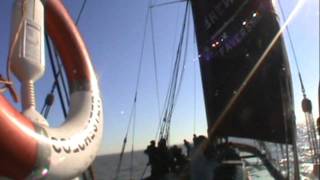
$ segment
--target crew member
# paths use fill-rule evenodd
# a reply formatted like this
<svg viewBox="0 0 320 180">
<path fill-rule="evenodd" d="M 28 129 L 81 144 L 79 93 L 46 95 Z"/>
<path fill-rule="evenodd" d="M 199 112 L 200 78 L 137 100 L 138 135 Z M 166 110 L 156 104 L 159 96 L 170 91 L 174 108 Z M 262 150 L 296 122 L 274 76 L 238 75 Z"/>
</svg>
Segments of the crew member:
<svg viewBox="0 0 320 180">
<path fill-rule="evenodd" d="M 191 147 L 190 143 L 185 139 L 184 140 L 184 145 L 186 149 L 187 155 L 187 157 L 190 157 Z"/>
</svg>

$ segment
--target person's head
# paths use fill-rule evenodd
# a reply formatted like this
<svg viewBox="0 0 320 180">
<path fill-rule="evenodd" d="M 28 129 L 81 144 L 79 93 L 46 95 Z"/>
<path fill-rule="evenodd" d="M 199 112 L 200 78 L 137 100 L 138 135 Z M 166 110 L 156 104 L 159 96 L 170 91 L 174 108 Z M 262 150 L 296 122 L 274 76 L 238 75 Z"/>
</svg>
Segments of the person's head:
<svg viewBox="0 0 320 180">
<path fill-rule="evenodd" d="M 155 146 L 155 141 L 153 140 L 151 140 L 150 143 L 152 146 Z"/>
</svg>

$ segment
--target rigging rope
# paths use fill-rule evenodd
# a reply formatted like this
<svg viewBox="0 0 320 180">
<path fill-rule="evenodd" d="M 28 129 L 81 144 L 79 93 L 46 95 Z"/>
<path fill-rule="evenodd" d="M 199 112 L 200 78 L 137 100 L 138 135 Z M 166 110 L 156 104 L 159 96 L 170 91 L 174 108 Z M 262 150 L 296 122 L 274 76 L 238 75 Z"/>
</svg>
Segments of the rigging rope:
<svg viewBox="0 0 320 180">
<path fill-rule="evenodd" d="M 153 4 L 155 5 L 150 6 L 150 8 L 158 7 L 167 5 L 179 3 L 187 1 L 188 0 L 178 0 L 174 1 L 168 2 L 157 4 Z"/>
<path fill-rule="evenodd" d="M 175 22 L 176 26 L 175 25 L 175 30 L 172 47 L 172 56 L 171 58 L 173 63 L 174 61 L 174 57 L 175 59 L 174 53 L 175 55 L 174 51 L 175 47 L 174 49 L 176 43 L 178 31 L 177 32 L 178 28 L 179 12 L 178 10 L 177 13 Z M 159 122 L 157 128 L 156 134 L 155 136 L 155 140 L 157 139 L 159 134 L 160 134 L 161 124 L 162 126 L 162 120 L 160 116 Z M 164 102 L 166 102 L 168 98 L 168 94 L 167 94 Z M 161 115 L 161 116 L 165 113 L 165 109 L 163 109 Z M 170 69 L 172 69 L 173 64 L 171 62 L 171 65 Z M 170 82 L 169 81 L 168 86 L 170 86 Z"/>
<path fill-rule="evenodd" d="M 135 132 L 136 116 L 136 107 L 135 105 L 135 109 L 133 113 L 134 113 L 133 117 L 132 130 L 132 140 L 131 147 L 130 162 L 130 180 L 133 180 L 133 173 L 134 169 L 133 162 L 134 148 Z"/>
<path fill-rule="evenodd" d="M 317 164 L 320 163 L 319 150 L 320 152 L 320 145 L 317 139 L 315 124 L 312 114 L 312 107 L 311 102 L 307 97 L 302 77 L 298 62 L 297 56 L 295 50 L 291 36 L 291 34 L 288 27 L 285 27 L 288 36 L 289 42 L 293 55 L 295 63 L 298 73 L 299 81 L 300 81 L 302 96 L 303 94 L 302 108 L 305 114 L 306 125 L 307 129 L 308 138 L 310 150 L 313 157 L 312 161 Z M 285 15 L 281 2 L 279 0 L 279 6 L 282 18 L 284 21 L 288 18 Z"/>
<path fill-rule="evenodd" d="M 119 159 L 116 170 L 115 177 L 114 179 L 117 180 L 119 178 L 119 174 L 120 172 L 123 159 L 124 152 L 126 147 L 129 131 L 131 126 L 131 122 L 133 118 L 134 114 L 134 113 L 136 110 L 136 103 L 137 97 L 135 93 L 134 101 L 131 109 L 131 110 L 129 118 L 129 122 L 127 126 L 126 133 L 122 144 L 121 153 L 120 151 Z"/>
<path fill-rule="evenodd" d="M 84 0 L 82 4 L 81 8 L 78 14 L 76 21 L 76 25 L 78 25 L 79 22 L 82 14 L 87 2 L 87 0 Z"/>
<path fill-rule="evenodd" d="M 289 40 L 289 44 L 291 48 L 294 59 L 295 65 L 297 69 L 300 83 L 301 87 L 301 92 L 302 90 L 303 97 L 306 97 L 304 85 L 302 78 L 302 77 L 300 69 L 298 62 L 298 61 L 295 49 L 293 45 L 293 40 L 292 42 L 291 34 L 288 27 L 289 27 L 289 25 L 285 27 L 288 37 Z M 280 10 L 282 18 L 284 21 L 288 18 L 286 17 L 280 1 L 278 1 L 279 3 Z"/>
<path fill-rule="evenodd" d="M 130 127 L 131 127 L 132 120 L 133 118 L 133 129 L 135 126 L 136 106 L 138 95 L 138 89 L 140 81 L 142 65 L 143 55 L 144 55 L 145 41 L 146 37 L 147 29 L 149 14 L 149 10 L 147 10 L 147 12 L 145 16 L 144 30 L 143 35 L 142 46 L 139 57 L 139 62 L 137 76 L 135 91 L 133 104 L 132 106 L 128 124 L 126 131 L 126 133 L 123 141 L 119 159 L 114 179 L 117 180 L 119 177 L 119 175 L 122 163 L 124 151 L 125 151 L 126 145 Z M 133 160 L 133 154 L 134 144 L 133 146 L 134 140 L 132 143 L 131 158 L 132 162 Z M 131 167 L 130 168 L 130 176 L 132 175 L 131 172 Z M 133 139 L 134 137 L 134 131 L 133 133 Z M 132 163 L 131 161 L 131 165 L 132 166 L 133 161 Z"/>
<path fill-rule="evenodd" d="M 189 32 L 190 14 L 191 13 L 187 12 L 188 14 L 186 22 L 187 22 L 186 25 L 186 31 L 187 29 L 185 36 L 186 34 L 186 39 L 184 52 L 183 63 L 179 82 L 176 98 L 174 102 L 175 104 L 180 93 L 181 85 L 182 87 L 183 76 L 186 68 L 185 63 L 186 65 L 187 56 L 189 41 Z M 188 9 L 188 6 L 187 7 Z"/>
<path fill-rule="evenodd" d="M 194 99 L 194 110 L 193 127 L 193 134 L 196 134 L 196 120 L 197 108 L 196 110 L 197 105 L 196 102 L 197 104 L 197 99 L 196 94 L 197 96 L 196 85 L 197 81 L 196 76 L 196 68 L 197 56 L 195 52 L 196 52 L 196 46 L 195 48 L 196 40 L 195 31 L 192 32 L 194 32 L 193 35 L 193 74 L 194 78 L 193 87 L 194 85 L 193 89 L 194 93 L 193 91 Z"/>
<path fill-rule="evenodd" d="M 58 95 L 60 100 L 60 103 L 64 117 L 68 116 L 67 115 L 67 112 L 66 107 L 64 101 L 64 100 L 61 89 L 58 79 L 59 74 L 58 73 L 55 66 L 54 61 L 53 52 L 52 54 L 53 48 L 49 40 L 49 37 L 47 33 L 45 36 L 45 39 L 48 51 L 49 57 L 50 62 L 52 70 L 54 77 L 54 84 L 56 84 L 55 88 L 56 87 L 58 91 Z"/>
<path fill-rule="evenodd" d="M 164 139 L 168 140 L 169 136 L 171 119 L 174 108 L 177 100 L 178 94 L 180 90 L 183 74 L 184 73 L 188 43 L 186 41 L 186 47 L 185 51 L 184 58 L 181 63 L 182 53 L 182 47 L 184 42 L 185 30 L 187 25 L 189 8 L 189 1 L 187 1 L 186 5 L 185 10 L 182 27 L 181 31 L 180 38 L 176 55 L 175 63 L 174 64 L 174 68 L 171 79 L 167 94 L 165 103 L 164 107 L 164 113 L 163 118 L 162 116 L 163 121 L 161 125 L 159 135 L 159 139 Z"/>
<path fill-rule="evenodd" d="M 61 64 L 59 61 L 59 56 L 57 52 L 57 51 L 54 50 L 55 57 L 58 65 L 58 71 L 56 71 L 55 64 L 54 66 L 53 59 L 52 51 L 51 45 L 49 49 L 48 47 L 49 56 L 51 64 L 52 69 L 54 73 L 54 81 L 52 85 L 52 88 L 50 92 L 47 96 L 48 97 L 51 93 L 52 95 L 57 87 L 58 89 L 58 93 L 62 108 L 64 116 L 66 116 L 66 110 L 64 102 L 62 96 L 61 88 L 60 87 L 58 78 L 60 77 L 61 78 L 62 86 L 64 91 L 65 99 L 67 102 L 68 107 L 70 104 L 70 99 L 68 91 L 66 84 L 66 82 L 62 74 L 62 71 Z M 82 14 L 87 3 L 87 0 L 84 0 L 78 14 L 75 24 L 78 25 L 79 22 L 82 16 Z M 46 42 L 47 46 L 50 45 L 49 39 L 47 34 L 46 36 Z M 46 107 L 46 100 L 42 108 L 43 109 L 47 108 Z M 47 115 L 49 112 L 48 110 Z"/>
<path fill-rule="evenodd" d="M 189 22 L 190 14 L 188 14 L 186 28 L 187 26 L 186 36 L 186 40 L 185 44 L 184 55 L 182 64 L 180 77 L 178 81 L 178 84 L 176 94 L 174 98 L 173 104 L 172 106 L 172 110 L 170 112 L 170 118 L 168 119 L 167 134 L 166 138 L 168 141 L 170 131 L 170 127 L 172 118 L 173 110 L 179 96 L 183 80 L 185 70 L 185 66 L 186 62 L 189 42 Z M 181 49 L 181 53 L 182 55 L 182 51 Z"/>
<path fill-rule="evenodd" d="M 155 77 L 156 92 L 157 100 L 157 104 L 159 120 L 161 120 L 160 107 L 160 100 L 159 85 L 157 65 L 157 60 L 155 41 L 154 33 L 154 29 L 153 16 L 152 10 L 153 9 L 149 8 L 150 13 L 151 29 L 152 42 L 153 54 L 154 69 Z"/>
<path fill-rule="evenodd" d="M 58 65 L 57 64 L 58 68 L 58 77 L 60 77 L 61 82 L 63 90 L 64 90 L 65 98 L 68 106 L 70 106 L 70 97 L 68 91 L 68 89 L 66 83 L 67 81 L 65 79 L 62 67 L 61 60 L 59 57 L 58 52 L 56 51 L 54 51 L 56 60 Z M 53 94 L 53 91 L 52 92 Z"/>
</svg>

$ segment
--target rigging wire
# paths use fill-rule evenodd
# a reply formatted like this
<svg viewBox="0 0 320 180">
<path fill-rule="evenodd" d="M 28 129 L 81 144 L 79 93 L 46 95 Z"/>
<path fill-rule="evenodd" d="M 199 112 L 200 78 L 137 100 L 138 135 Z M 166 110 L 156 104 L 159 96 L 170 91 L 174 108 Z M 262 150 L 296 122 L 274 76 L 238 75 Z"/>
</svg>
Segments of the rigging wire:
<svg viewBox="0 0 320 180">
<path fill-rule="evenodd" d="M 55 57 L 57 61 L 58 73 L 58 78 L 59 76 L 62 83 L 62 86 L 65 96 L 66 101 L 68 106 L 70 106 L 70 97 L 68 91 L 68 89 L 66 83 L 67 81 L 65 80 L 64 73 L 62 73 L 63 71 L 61 61 L 61 59 L 60 59 L 57 51 L 54 51 Z"/>
<path fill-rule="evenodd" d="M 56 87 L 58 91 L 58 95 L 60 100 L 60 103 L 64 117 L 68 116 L 67 115 L 67 112 L 63 97 L 62 92 L 58 79 L 58 75 L 59 75 L 57 71 L 54 63 L 54 59 L 52 51 L 53 51 L 53 47 L 51 45 L 48 34 L 46 34 L 45 37 L 45 39 L 48 51 L 49 57 L 50 62 L 52 71 L 54 75 L 54 82 L 55 80 Z"/>
<path fill-rule="evenodd" d="M 173 40 L 172 49 L 172 58 L 171 56 L 172 61 L 171 62 L 174 62 L 174 57 L 175 59 L 174 53 L 175 55 L 174 51 L 175 47 L 174 49 L 176 43 L 178 31 L 178 25 L 179 15 L 179 11 L 177 11 L 177 13 L 175 23 L 176 27 L 175 25 L 175 31 L 173 39 L 175 40 Z M 162 123 L 163 120 L 160 118 L 158 124 L 156 133 L 155 137 L 155 141 L 157 139 L 159 134 L 160 134 L 160 131 Z M 161 113 L 161 117 L 165 114 L 165 109 L 163 109 Z M 166 102 L 168 98 L 168 93 L 165 98 L 164 102 Z M 172 69 L 173 64 L 171 63 L 171 65 L 170 69 Z M 168 86 L 170 86 L 170 82 L 169 81 Z"/>
<path fill-rule="evenodd" d="M 168 2 L 157 4 L 155 4 L 149 7 L 152 8 L 158 7 L 174 4 L 188 1 L 186 0 L 178 0 L 174 1 Z"/>
<path fill-rule="evenodd" d="M 157 58 L 155 42 L 154 32 L 154 28 L 153 15 L 152 10 L 153 9 L 149 8 L 150 13 L 151 29 L 152 44 L 153 52 L 154 71 L 155 77 L 156 92 L 157 100 L 157 104 L 159 120 L 161 120 L 160 104 L 160 100 L 159 85 L 158 75 Z"/>
<path fill-rule="evenodd" d="M 187 12 L 188 15 L 186 21 L 186 27 L 185 27 L 187 31 L 186 32 L 185 36 L 186 39 L 184 52 L 183 61 L 182 63 L 180 77 L 178 81 L 177 91 L 176 91 L 173 103 L 174 103 L 171 111 L 170 112 L 170 118 L 168 119 L 167 134 L 168 137 L 165 138 L 168 139 L 170 130 L 171 121 L 173 112 L 173 108 L 175 107 L 177 100 L 179 96 L 183 80 L 185 70 L 186 66 L 187 55 L 189 42 L 189 25 L 190 13 Z M 187 7 L 188 9 L 188 6 Z M 182 54 L 182 51 L 181 52 Z"/>
<path fill-rule="evenodd" d="M 198 61 L 196 54 L 198 54 L 194 52 L 196 52 L 196 46 L 195 48 L 196 40 L 195 31 L 192 32 L 194 32 L 193 35 L 193 72 L 194 80 L 193 84 L 194 88 L 193 86 L 194 104 L 194 109 L 193 126 L 193 134 L 196 134 L 196 123 L 197 107 L 197 95 L 196 97 L 197 93 L 196 84 L 197 84 L 196 71 L 196 65 L 197 59 Z"/>
<path fill-rule="evenodd" d="M 197 114 L 196 108 L 196 104 L 197 100 L 196 95 L 196 66 L 194 61 L 193 66 L 193 74 L 194 78 L 193 87 L 194 85 L 193 90 L 193 94 L 194 98 L 193 107 L 194 108 L 193 111 L 194 109 L 193 116 L 193 134 L 196 134 L 196 112 Z"/>
<path fill-rule="evenodd" d="M 82 14 L 87 2 L 87 0 L 83 0 L 83 2 L 80 10 L 77 17 L 76 21 L 76 25 L 78 25 L 79 22 Z"/>
<path fill-rule="evenodd" d="M 293 54 L 294 60 L 298 72 L 299 82 L 300 80 L 301 89 L 303 97 L 302 106 L 303 112 L 304 110 L 308 139 L 310 151 L 313 158 L 312 159 L 313 163 L 318 164 L 320 163 L 319 154 L 320 149 L 320 145 L 317 139 L 317 137 L 315 125 L 313 118 L 312 113 L 311 101 L 307 98 L 301 73 L 300 68 L 298 64 L 298 60 L 297 57 L 291 36 L 291 34 L 288 27 L 285 27 L 288 37 L 290 46 Z M 285 22 L 286 18 L 281 2 L 280 1 L 278 2 L 282 18 Z"/>
<path fill-rule="evenodd" d="M 135 95 L 133 104 L 131 110 L 129 117 L 129 122 L 126 129 L 126 133 L 123 141 L 121 151 L 119 156 L 119 160 L 117 166 L 115 175 L 114 179 L 116 180 L 119 179 L 119 174 L 120 172 L 123 159 L 124 152 L 126 147 L 128 136 L 131 124 L 131 122 L 133 118 L 133 114 L 136 110 L 136 95 Z"/>
<path fill-rule="evenodd" d="M 130 179 L 132 180 L 133 178 L 133 160 L 134 144 L 135 132 L 136 114 L 136 107 L 138 92 L 141 76 L 142 62 L 144 53 L 145 43 L 146 36 L 148 24 L 148 20 L 150 15 L 151 15 L 149 9 L 148 9 L 146 14 L 145 21 L 144 33 L 143 34 L 142 46 L 139 58 L 139 64 L 137 78 L 135 92 L 134 105 L 133 118 L 132 116 L 133 121 L 132 126 L 132 142 L 130 158 Z M 153 0 L 149 0 L 149 5 L 151 5 L 152 1 Z M 131 121 L 130 119 L 129 124 L 130 125 Z M 121 167 L 121 164 L 120 165 Z"/>
<path fill-rule="evenodd" d="M 305 90 L 303 81 L 300 69 L 298 62 L 298 60 L 293 43 L 290 31 L 289 30 L 288 26 L 285 28 L 288 36 L 289 42 L 293 55 L 295 63 L 297 69 L 302 92 L 303 96 L 302 107 L 304 111 L 305 115 L 306 124 L 307 128 L 308 138 L 310 150 L 313 155 L 313 160 L 316 164 L 320 162 L 320 159 L 316 157 L 319 155 L 319 149 L 320 151 L 319 143 L 317 139 L 316 130 L 314 120 L 312 114 L 311 101 L 307 99 L 306 91 Z M 279 6 L 281 14 L 283 20 L 287 19 L 284 12 L 281 2 L 279 0 Z M 305 103 L 309 104 L 307 106 L 303 106 L 307 104 L 303 104 Z"/>
<path fill-rule="evenodd" d="M 187 11 L 186 28 L 185 26 L 186 30 L 187 30 L 185 35 L 186 35 L 185 49 L 184 52 L 183 63 L 180 77 L 177 93 L 176 97 L 175 102 L 176 103 L 178 97 L 181 91 L 180 90 L 182 85 L 184 72 L 185 72 L 186 66 L 187 55 L 189 42 L 189 32 L 190 26 L 189 28 L 190 20 L 190 13 L 188 12 Z M 189 6 L 186 7 L 189 8 Z"/>
<path fill-rule="evenodd" d="M 58 64 L 58 70 L 55 74 L 54 72 L 55 79 L 52 85 L 52 87 L 51 92 L 46 96 L 48 96 L 53 93 L 57 87 L 59 89 L 58 84 L 60 87 L 58 78 L 60 77 L 61 79 L 62 85 L 64 92 L 65 98 L 69 107 L 70 103 L 70 98 L 68 92 L 67 85 L 66 87 L 66 82 L 62 74 L 61 62 L 60 64 L 59 61 L 59 56 L 57 52 L 57 51 L 54 50 L 55 57 Z M 81 18 L 85 7 L 87 3 L 87 0 L 84 0 L 78 14 L 75 24 L 78 25 L 79 22 Z M 60 94 L 59 97 L 60 101 L 62 106 L 64 115 L 66 116 L 66 109 L 63 101 L 61 96 Z M 53 63 L 53 59 L 52 61 L 51 58 L 53 58 L 52 52 L 49 51 L 49 53 L 51 63 Z M 45 102 L 42 108 L 43 109 L 45 109 L 46 104 Z M 48 35 L 46 35 L 46 38 L 48 38 Z M 47 42 L 47 45 L 51 43 Z M 51 65 L 53 69 L 53 67 L 55 65 Z M 59 90 L 58 89 L 58 94 L 59 94 Z M 60 92 L 60 93 L 61 94 L 63 93 Z M 51 56 L 50 54 L 51 52 Z M 61 91 L 61 87 L 60 90 Z M 49 114 L 49 111 L 48 112 Z"/>
<path fill-rule="evenodd" d="M 144 54 L 145 44 L 145 40 L 146 38 L 148 21 L 150 13 L 148 9 L 147 12 L 145 16 L 144 29 L 142 42 L 142 46 L 139 57 L 139 62 L 135 90 L 133 105 L 132 106 L 128 124 L 126 131 L 126 133 L 123 141 L 119 159 L 114 179 L 117 180 L 119 177 L 119 175 L 122 163 L 124 151 L 125 151 L 126 145 L 130 127 L 131 127 L 132 120 L 133 118 L 133 124 L 132 126 L 135 127 L 136 105 L 138 96 L 138 89 L 140 81 L 142 65 L 143 56 Z M 131 152 L 132 152 L 134 147 L 133 142 L 132 144 L 132 148 Z M 133 153 L 131 153 L 131 159 L 133 159 Z"/>
<path fill-rule="evenodd" d="M 160 132 L 160 138 L 164 138 L 164 139 L 168 140 L 169 134 L 170 125 L 170 121 L 174 105 L 173 101 L 174 101 L 175 94 L 177 85 L 177 80 L 179 73 L 179 66 L 181 58 L 181 48 L 183 43 L 183 39 L 185 26 L 185 21 L 186 21 L 184 17 L 182 32 L 181 31 L 180 38 L 180 39 L 176 56 L 176 60 L 175 62 L 173 74 L 169 90 L 168 97 L 166 112 L 166 113 L 163 119 L 164 120 L 161 131 Z M 185 17 L 187 13 L 185 11 Z"/>
<path fill-rule="evenodd" d="M 288 37 L 289 41 L 290 48 L 291 48 L 295 64 L 295 65 L 297 69 L 300 83 L 301 87 L 301 89 L 304 99 L 306 96 L 306 95 L 303 81 L 301 73 L 299 63 L 298 65 L 298 60 L 295 49 L 293 43 L 292 39 L 291 34 L 288 27 L 289 27 L 289 25 L 285 27 Z M 278 2 L 282 18 L 284 21 L 288 18 L 286 17 L 281 3 L 280 0 Z"/>
<path fill-rule="evenodd" d="M 185 63 L 186 62 L 185 58 L 183 59 L 181 64 L 182 52 L 182 48 L 184 40 L 185 31 L 187 23 L 189 6 L 189 1 L 187 1 L 186 5 L 185 10 L 182 27 L 181 31 L 180 38 L 176 55 L 176 59 L 174 65 L 173 72 L 168 90 L 164 108 L 165 109 L 162 123 L 159 134 L 159 139 L 164 139 L 168 140 L 169 136 L 170 128 L 170 124 L 172 115 L 176 102 L 181 85 L 181 83 L 183 75 Z M 186 54 L 183 56 L 186 57 Z M 182 69 L 180 69 L 181 67 L 182 65 Z"/>
<path fill-rule="evenodd" d="M 133 117 L 132 130 L 132 138 L 131 147 L 130 162 L 130 180 L 133 180 L 133 174 L 134 168 L 133 163 L 134 147 L 135 137 L 135 133 L 136 117 L 136 107 L 135 105 L 135 109 L 133 113 L 134 113 Z"/>
</svg>

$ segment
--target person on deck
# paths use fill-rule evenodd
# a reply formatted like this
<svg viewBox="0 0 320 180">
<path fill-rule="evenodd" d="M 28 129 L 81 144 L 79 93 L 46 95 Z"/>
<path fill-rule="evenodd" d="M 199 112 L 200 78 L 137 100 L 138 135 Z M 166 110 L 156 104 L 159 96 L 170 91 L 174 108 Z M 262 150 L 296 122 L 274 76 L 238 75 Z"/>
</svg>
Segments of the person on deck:
<svg viewBox="0 0 320 180">
<path fill-rule="evenodd" d="M 155 141 L 153 139 L 151 142 L 150 140 L 150 145 L 148 145 L 146 150 L 143 152 L 148 155 L 149 159 L 148 165 L 149 163 L 150 165 L 154 162 L 156 151 Z"/>
<path fill-rule="evenodd" d="M 185 167 L 188 162 L 188 161 L 185 155 L 183 154 L 182 153 L 182 149 L 180 148 L 176 145 L 175 145 L 169 149 L 172 155 L 171 168 L 171 172 L 175 173 L 180 174 Z"/>
<path fill-rule="evenodd" d="M 170 161 L 170 154 L 166 144 L 166 140 L 164 139 L 160 139 L 158 143 L 157 154 L 157 160 L 158 160 L 156 164 L 158 172 L 157 172 L 160 177 L 164 177 L 169 171 Z"/>
<path fill-rule="evenodd" d="M 151 142 L 150 140 L 150 145 L 148 145 L 146 150 L 143 152 L 148 155 L 149 159 L 148 165 L 152 166 L 151 167 L 151 177 L 153 177 L 155 173 L 156 175 L 157 173 L 156 164 L 155 166 L 157 159 L 157 149 L 155 145 L 155 141 L 153 139 Z"/>
<path fill-rule="evenodd" d="M 193 138 L 194 148 L 196 149 L 203 143 L 208 139 L 204 136 L 202 135 L 196 136 L 194 133 Z"/>
<path fill-rule="evenodd" d="M 195 147 L 197 144 L 197 138 L 196 134 L 193 134 L 193 143 Z"/>
<path fill-rule="evenodd" d="M 184 145 L 186 149 L 187 155 L 187 157 L 190 157 L 191 147 L 190 143 L 185 139 L 184 140 Z"/>
<path fill-rule="evenodd" d="M 163 180 L 169 171 L 169 165 L 170 157 L 167 146 L 166 145 L 166 140 L 164 139 L 160 139 L 156 148 L 155 143 L 155 141 L 150 141 L 150 144 L 144 152 L 149 156 L 149 163 L 147 163 L 151 165 L 151 173 L 150 177 L 146 178 L 146 180 Z"/>
</svg>

